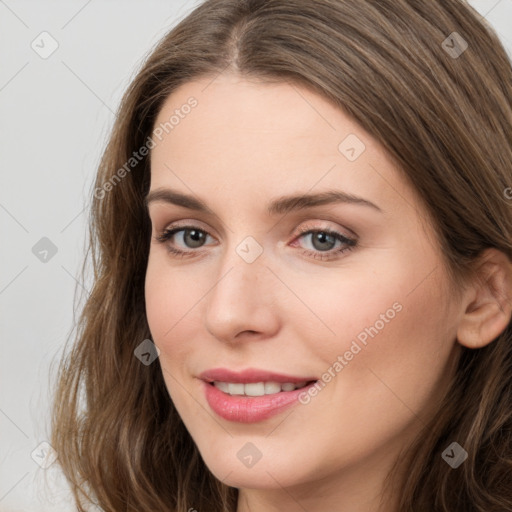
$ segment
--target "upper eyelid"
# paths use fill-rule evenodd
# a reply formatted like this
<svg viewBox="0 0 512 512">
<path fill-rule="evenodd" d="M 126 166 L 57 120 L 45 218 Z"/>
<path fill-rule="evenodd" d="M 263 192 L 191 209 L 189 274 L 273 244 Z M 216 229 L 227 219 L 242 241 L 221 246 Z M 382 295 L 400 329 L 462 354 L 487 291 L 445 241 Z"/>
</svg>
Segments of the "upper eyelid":
<svg viewBox="0 0 512 512">
<path fill-rule="evenodd" d="M 299 228 L 299 235 L 306 234 L 312 232 L 330 232 L 334 234 L 338 234 L 348 239 L 355 240 L 359 239 L 357 235 L 347 228 L 318 227 L 310 226 L 306 226 L 308 227 Z"/>
<path fill-rule="evenodd" d="M 185 220 L 183 221 L 176 221 L 175 223 L 167 224 L 160 230 L 153 224 L 153 229 L 158 232 L 163 233 L 170 231 L 192 229 L 196 229 L 204 232 L 211 236 L 213 236 L 216 238 L 211 232 L 212 230 L 208 228 L 202 227 L 201 224 L 196 221 L 191 221 L 189 222 Z"/>
<path fill-rule="evenodd" d="M 161 230 L 162 232 L 183 229 L 181 230 L 190 229 L 197 229 L 211 235 L 211 229 L 205 228 L 198 224 L 195 224 L 196 221 L 188 223 L 187 221 L 176 221 L 179 223 L 174 223 L 167 225 Z M 335 228 L 327 226 L 305 226 L 300 228 L 299 229 L 299 234 L 303 234 L 307 232 L 314 231 L 324 231 L 328 232 L 330 231 L 335 232 L 344 231 L 348 231 L 353 232 L 347 228 Z M 357 236 L 355 234 L 345 236 L 348 238 L 352 236 L 355 237 Z M 293 228 L 292 232 L 298 229 L 297 228 Z"/>
<path fill-rule="evenodd" d="M 322 212 L 324 213 L 316 212 L 320 216 L 315 219 L 315 222 L 333 223 L 341 227 L 323 227 L 321 228 L 314 226 L 309 229 L 314 230 L 325 229 L 340 232 L 347 238 L 357 240 L 359 237 L 353 230 L 342 224 L 340 224 L 340 220 L 337 215 L 333 215 L 327 211 Z M 184 218 L 171 223 L 171 228 L 164 227 L 161 231 L 168 229 L 174 229 L 174 223 L 186 226 L 190 224 L 204 231 L 218 239 L 221 238 L 219 231 L 215 228 L 211 229 L 211 220 L 219 220 L 221 228 L 221 232 L 224 233 L 224 229 L 233 232 L 213 213 L 215 219 L 208 219 L 206 223 L 207 227 L 202 227 L 203 222 L 196 217 Z M 160 208 L 155 208 L 161 203 L 158 201 L 153 201 L 147 206 L 147 211 L 153 227 L 157 222 L 154 218 L 155 215 L 158 220 Z M 307 216 L 301 214 L 299 219 L 295 219 L 301 224 L 311 222 L 311 219 L 316 217 L 315 212 L 311 211 Z M 295 227 L 286 233 L 289 237 L 297 228 L 294 220 Z M 273 230 L 276 224 L 272 223 L 271 231 Z M 322 216 L 326 218 L 321 219 Z"/>
</svg>

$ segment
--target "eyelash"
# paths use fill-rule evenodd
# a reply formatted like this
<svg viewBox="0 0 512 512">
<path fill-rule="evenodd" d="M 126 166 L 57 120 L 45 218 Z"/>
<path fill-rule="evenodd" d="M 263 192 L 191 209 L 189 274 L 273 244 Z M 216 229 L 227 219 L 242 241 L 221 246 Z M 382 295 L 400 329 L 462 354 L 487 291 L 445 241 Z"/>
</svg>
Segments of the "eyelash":
<svg viewBox="0 0 512 512">
<path fill-rule="evenodd" d="M 302 252 L 307 256 L 323 261 L 329 261 L 346 252 L 353 250 L 357 244 L 357 240 L 349 238 L 334 230 L 304 227 L 299 229 L 299 234 L 294 241 L 306 235 L 311 234 L 323 233 L 333 237 L 338 241 L 342 242 L 346 246 L 336 249 L 332 249 L 328 251 L 321 251 L 303 250 Z M 189 251 L 184 251 L 176 248 L 167 243 L 177 233 L 182 231 L 195 230 L 210 236 L 206 231 L 192 225 L 187 225 L 165 229 L 161 234 L 155 237 L 158 243 L 167 244 L 167 251 L 177 258 L 190 257 L 199 251 L 193 249 Z"/>
</svg>

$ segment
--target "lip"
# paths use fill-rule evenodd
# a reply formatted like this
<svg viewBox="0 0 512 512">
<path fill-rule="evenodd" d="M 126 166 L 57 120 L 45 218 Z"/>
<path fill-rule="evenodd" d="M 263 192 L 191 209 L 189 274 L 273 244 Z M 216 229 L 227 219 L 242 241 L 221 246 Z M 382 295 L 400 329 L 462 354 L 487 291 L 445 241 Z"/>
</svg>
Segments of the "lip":
<svg viewBox="0 0 512 512">
<path fill-rule="evenodd" d="M 209 382 L 217 381 L 235 383 L 247 383 L 266 382 L 291 383 L 308 382 L 314 380 L 318 380 L 318 378 L 313 376 L 294 376 L 250 368 L 243 371 L 237 372 L 228 369 L 220 368 L 208 370 L 200 374 L 199 378 L 204 381 Z"/>
<path fill-rule="evenodd" d="M 297 404 L 300 394 L 305 392 L 316 383 L 317 379 L 313 377 L 293 376 L 253 369 L 237 372 L 225 369 L 213 369 L 202 373 L 199 378 L 201 379 L 206 399 L 212 411 L 225 420 L 240 423 L 254 423 L 266 420 L 282 412 L 286 409 Z M 239 395 L 229 395 L 219 390 L 213 385 L 213 381 L 229 382 L 234 383 L 277 382 L 282 383 L 313 382 L 302 388 L 291 391 L 282 391 L 278 393 L 256 397 L 250 397 Z"/>
</svg>

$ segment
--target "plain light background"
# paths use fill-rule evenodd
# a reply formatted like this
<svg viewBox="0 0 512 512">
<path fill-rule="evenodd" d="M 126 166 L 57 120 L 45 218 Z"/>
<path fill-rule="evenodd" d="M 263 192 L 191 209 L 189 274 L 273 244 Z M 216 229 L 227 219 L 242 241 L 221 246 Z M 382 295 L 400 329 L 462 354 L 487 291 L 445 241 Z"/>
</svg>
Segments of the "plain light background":
<svg viewBox="0 0 512 512">
<path fill-rule="evenodd" d="M 73 325 L 73 304 L 76 287 L 87 289 L 89 284 L 77 281 L 84 253 L 87 227 L 87 208 L 94 175 L 121 96 L 144 58 L 163 35 L 198 4 L 200 0 L 137 1 L 133 0 L 32 1 L 0 0 L 0 227 L 0 348 L 0 512 L 66 512 L 74 510 L 55 463 L 45 470 L 35 462 L 48 460 L 49 454 L 43 443 L 48 439 L 48 406 L 51 393 L 50 366 L 62 349 Z M 512 56 L 512 0 L 474 0 L 470 2 L 494 27 Z M 50 56 L 46 56 L 53 46 L 59 45 Z"/>
</svg>

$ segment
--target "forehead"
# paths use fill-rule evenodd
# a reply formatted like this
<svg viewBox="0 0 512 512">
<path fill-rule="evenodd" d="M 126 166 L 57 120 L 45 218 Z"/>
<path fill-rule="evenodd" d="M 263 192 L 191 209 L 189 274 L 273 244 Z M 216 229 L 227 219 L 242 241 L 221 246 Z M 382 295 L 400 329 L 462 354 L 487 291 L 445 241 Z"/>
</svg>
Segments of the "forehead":
<svg viewBox="0 0 512 512">
<path fill-rule="evenodd" d="M 232 143 L 229 157 L 232 159 L 237 150 L 243 151 L 248 148 L 264 145 L 269 149 L 273 147 L 288 148 L 308 154 L 307 148 L 302 147 L 304 142 L 324 142 L 323 149 L 328 153 L 337 154 L 339 138 L 343 131 L 363 133 L 360 127 L 323 98 L 298 85 L 286 82 L 270 83 L 246 79 L 229 74 L 187 83 L 178 88 L 166 101 L 157 119 L 156 126 L 165 124 L 173 115 L 181 110 L 188 111 L 187 105 L 193 97 L 198 104 L 172 128 L 173 136 L 169 141 L 169 148 L 183 142 L 183 138 L 193 135 L 195 144 L 201 143 L 203 147 L 212 147 L 220 142 L 225 143 L 227 136 Z M 200 134 L 195 131 L 199 125 L 203 130 Z"/>
<path fill-rule="evenodd" d="M 322 97 L 299 85 L 286 82 L 276 83 L 265 83 L 228 74 L 206 78 L 184 84 L 171 94 L 161 109 L 154 127 L 160 130 L 160 138 L 154 137 L 156 144 L 152 151 L 151 188 L 172 187 L 206 197 L 214 187 L 220 197 L 228 189 L 240 197 L 252 198 L 257 203 L 270 194 L 311 190 L 319 191 L 335 188 L 357 195 L 366 194 L 369 200 L 388 204 L 390 208 L 408 210 L 407 200 L 415 202 L 412 191 L 400 176 L 393 162 L 377 141 L 341 110 Z"/>
</svg>

